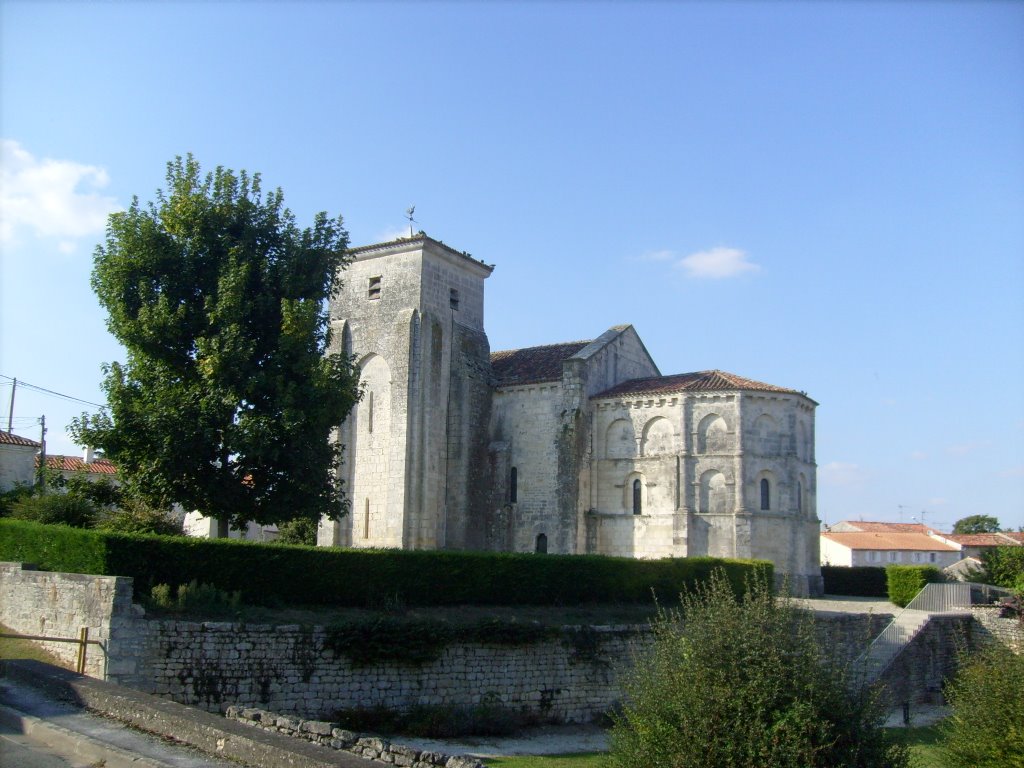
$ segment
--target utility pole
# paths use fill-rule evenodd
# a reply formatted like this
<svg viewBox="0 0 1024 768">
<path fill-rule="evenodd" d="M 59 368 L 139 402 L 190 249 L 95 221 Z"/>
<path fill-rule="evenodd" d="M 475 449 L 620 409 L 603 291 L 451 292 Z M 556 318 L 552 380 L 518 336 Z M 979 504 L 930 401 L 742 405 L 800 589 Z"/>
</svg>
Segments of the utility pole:
<svg viewBox="0 0 1024 768">
<path fill-rule="evenodd" d="M 9 434 L 12 430 L 13 414 L 14 409 L 15 395 L 17 384 L 17 379 L 14 377 L 10 399 L 8 420 L 7 431 Z"/>
<path fill-rule="evenodd" d="M 45 419 L 45 414 L 40 419 L 41 430 L 40 439 L 41 448 L 40 453 L 38 475 L 38 484 L 41 489 L 45 481 L 46 465 L 46 449 L 45 436 L 46 432 Z"/>
</svg>

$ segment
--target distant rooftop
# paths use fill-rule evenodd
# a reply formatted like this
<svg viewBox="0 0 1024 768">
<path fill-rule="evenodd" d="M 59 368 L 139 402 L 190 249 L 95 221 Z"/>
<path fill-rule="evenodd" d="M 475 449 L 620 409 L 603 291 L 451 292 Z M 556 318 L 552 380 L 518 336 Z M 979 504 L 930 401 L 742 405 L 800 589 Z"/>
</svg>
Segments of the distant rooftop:
<svg viewBox="0 0 1024 768">
<path fill-rule="evenodd" d="M 12 445 L 17 446 L 32 447 L 37 449 L 41 447 L 40 443 L 30 439 L 22 437 L 6 431 L 0 431 L 0 445 Z"/>
</svg>

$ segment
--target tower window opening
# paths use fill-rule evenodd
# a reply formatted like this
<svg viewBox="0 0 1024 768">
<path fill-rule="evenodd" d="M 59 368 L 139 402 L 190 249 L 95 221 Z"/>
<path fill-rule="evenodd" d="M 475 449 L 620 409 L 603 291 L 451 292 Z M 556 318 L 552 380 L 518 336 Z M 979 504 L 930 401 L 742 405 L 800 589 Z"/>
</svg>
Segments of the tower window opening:
<svg viewBox="0 0 1024 768">
<path fill-rule="evenodd" d="M 518 472 L 516 467 L 512 467 L 510 471 L 509 486 L 509 503 L 517 503 L 517 498 Z"/>
<path fill-rule="evenodd" d="M 450 305 L 451 309 L 455 310 L 459 310 L 459 291 L 455 288 L 450 288 Z"/>
<path fill-rule="evenodd" d="M 364 503 L 363 537 L 365 539 L 369 539 L 369 523 L 370 501 L 367 496 Z"/>
<path fill-rule="evenodd" d="M 372 300 L 381 298 L 381 291 L 382 277 L 380 276 L 369 277 L 368 292 L 368 299 Z"/>
<path fill-rule="evenodd" d="M 760 510 L 770 510 L 770 485 L 768 479 L 762 479 L 760 482 Z"/>
<path fill-rule="evenodd" d="M 642 514 L 642 487 L 640 479 L 634 479 L 632 487 L 632 511 L 634 515 L 638 515 Z"/>
</svg>

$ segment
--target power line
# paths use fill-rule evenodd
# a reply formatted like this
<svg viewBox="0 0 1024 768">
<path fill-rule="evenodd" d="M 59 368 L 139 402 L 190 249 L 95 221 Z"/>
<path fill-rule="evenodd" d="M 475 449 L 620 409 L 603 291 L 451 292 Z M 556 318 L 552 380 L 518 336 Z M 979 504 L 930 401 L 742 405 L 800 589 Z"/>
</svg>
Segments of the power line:
<svg viewBox="0 0 1024 768">
<path fill-rule="evenodd" d="M 105 410 L 107 406 L 89 401 L 42 387 L 28 383 L 22 380 L 17 380 L 18 386 L 35 392 L 57 397 L 69 401 L 81 403 Z M 12 382 L 16 380 L 14 378 L 0 373 L 0 378 L 6 379 Z"/>
</svg>

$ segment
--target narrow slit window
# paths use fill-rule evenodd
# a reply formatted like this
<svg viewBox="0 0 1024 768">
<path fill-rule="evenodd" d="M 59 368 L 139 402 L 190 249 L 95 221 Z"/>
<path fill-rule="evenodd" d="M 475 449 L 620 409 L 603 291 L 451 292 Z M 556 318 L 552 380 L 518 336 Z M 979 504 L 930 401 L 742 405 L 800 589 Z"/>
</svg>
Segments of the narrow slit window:
<svg viewBox="0 0 1024 768">
<path fill-rule="evenodd" d="M 760 510 L 770 510 L 770 484 L 768 479 L 762 479 L 760 482 Z"/>
<path fill-rule="evenodd" d="M 370 501 L 367 496 L 364 503 L 363 537 L 365 539 L 369 539 L 369 521 Z"/>
<path fill-rule="evenodd" d="M 459 291 L 455 288 L 450 288 L 450 305 L 451 309 L 455 310 L 459 310 Z"/>
<path fill-rule="evenodd" d="M 642 514 L 642 485 L 640 479 L 634 479 L 632 486 L 632 510 L 634 515 L 638 515 Z"/>
<path fill-rule="evenodd" d="M 367 404 L 367 420 L 368 432 L 372 434 L 373 433 L 374 415 L 374 395 L 372 391 L 368 393 Z"/>
<path fill-rule="evenodd" d="M 517 503 L 517 498 L 518 472 L 516 467 L 512 467 L 510 471 L 509 488 L 509 503 Z"/>
<path fill-rule="evenodd" d="M 381 296 L 381 286 L 382 280 L 381 276 L 369 277 L 368 292 L 368 297 L 370 300 L 379 299 Z"/>
</svg>

